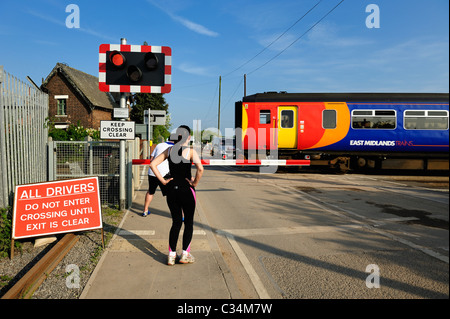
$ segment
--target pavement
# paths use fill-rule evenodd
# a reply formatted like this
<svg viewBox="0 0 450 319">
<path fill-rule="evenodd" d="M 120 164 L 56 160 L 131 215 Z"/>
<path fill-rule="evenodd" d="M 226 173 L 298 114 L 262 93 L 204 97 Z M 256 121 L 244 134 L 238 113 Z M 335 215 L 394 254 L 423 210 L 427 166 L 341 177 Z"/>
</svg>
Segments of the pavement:
<svg viewBox="0 0 450 319">
<path fill-rule="evenodd" d="M 189 264 L 183 264 L 177 263 L 173 266 L 167 266 L 168 242 L 169 232 L 171 225 L 171 216 L 164 197 L 158 188 L 148 210 L 152 213 L 146 217 L 141 216 L 148 184 L 146 169 L 142 168 L 141 185 L 136 191 L 131 207 L 127 210 L 122 221 L 98 263 L 82 293 L 80 299 L 226 299 L 242 298 L 238 288 L 223 258 L 216 241 L 200 205 L 198 205 L 194 217 L 194 233 L 191 245 L 191 251 L 195 259 L 195 263 Z M 176 252 L 181 253 L 182 227 Z"/>
</svg>

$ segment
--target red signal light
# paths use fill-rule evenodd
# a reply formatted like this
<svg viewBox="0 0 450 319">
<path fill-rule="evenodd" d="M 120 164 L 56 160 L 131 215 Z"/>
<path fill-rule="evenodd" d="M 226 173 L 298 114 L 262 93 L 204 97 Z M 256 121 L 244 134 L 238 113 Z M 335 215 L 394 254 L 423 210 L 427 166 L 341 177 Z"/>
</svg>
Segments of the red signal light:
<svg viewBox="0 0 450 319">
<path fill-rule="evenodd" d="M 114 66 L 118 67 L 119 68 L 124 66 L 126 62 L 126 60 L 124 56 L 119 52 L 117 51 L 113 51 L 110 55 L 110 60 Z"/>
</svg>

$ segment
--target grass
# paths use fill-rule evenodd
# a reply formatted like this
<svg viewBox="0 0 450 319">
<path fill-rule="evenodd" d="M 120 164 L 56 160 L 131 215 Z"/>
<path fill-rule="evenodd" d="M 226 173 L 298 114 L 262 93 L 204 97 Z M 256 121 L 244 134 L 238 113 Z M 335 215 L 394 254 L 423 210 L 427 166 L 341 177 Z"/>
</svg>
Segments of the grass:
<svg viewBox="0 0 450 319">
<path fill-rule="evenodd" d="M 0 258 L 4 258 L 10 256 L 11 244 L 12 220 L 12 211 L 11 206 L 7 208 L 0 208 Z M 22 243 L 15 241 L 15 248 L 22 250 Z"/>
</svg>

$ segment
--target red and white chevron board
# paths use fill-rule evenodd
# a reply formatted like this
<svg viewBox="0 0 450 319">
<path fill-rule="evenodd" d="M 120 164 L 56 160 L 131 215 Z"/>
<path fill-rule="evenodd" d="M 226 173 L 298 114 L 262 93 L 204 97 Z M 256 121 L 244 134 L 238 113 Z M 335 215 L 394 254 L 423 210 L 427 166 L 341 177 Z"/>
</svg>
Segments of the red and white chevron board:
<svg viewBox="0 0 450 319">
<path fill-rule="evenodd" d="M 171 48 L 166 46 L 131 45 L 111 44 L 101 44 L 99 48 L 99 90 L 105 92 L 121 92 L 144 93 L 169 93 L 171 90 L 171 75 L 172 55 Z M 140 52 L 165 53 L 165 69 L 164 86 L 150 86 L 128 85 L 110 85 L 106 84 L 106 58 L 107 60 L 106 52 L 115 50 L 125 52 Z"/>
<path fill-rule="evenodd" d="M 276 160 L 272 159 L 254 160 L 235 160 L 207 159 L 202 159 L 201 161 L 203 165 L 214 166 L 310 166 L 310 160 Z M 133 165 L 149 165 L 151 160 L 147 159 L 133 159 L 132 162 Z"/>
</svg>

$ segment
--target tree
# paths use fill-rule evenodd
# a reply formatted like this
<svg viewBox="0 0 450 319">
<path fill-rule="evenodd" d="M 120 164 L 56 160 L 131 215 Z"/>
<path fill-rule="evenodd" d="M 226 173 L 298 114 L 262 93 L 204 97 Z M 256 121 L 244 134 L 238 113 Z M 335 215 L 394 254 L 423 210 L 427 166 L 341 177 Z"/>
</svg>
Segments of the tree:
<svg viewBox="0 0 450 319">
<path fill-rule="evenodd" d="M 164 97 L 162 93 L 137 93 L 133 95 L 132 102 L 132 108 L 130 112 L 130 117 L 131 121 L 134 121 L 139 124 L 143 124 L 144 110 L 148 109 L 155 110 L 166 110 L 166 119 L 168 114 L 168 108 L 169 106 Z M 165 141 L 170 135 L 169 130 L 171 126 L 170 119 L 166 121 L 166 126 L 153 126 L 153 142 L 157 143 L 161 141 L 161 137 Z"/>
</svg>

